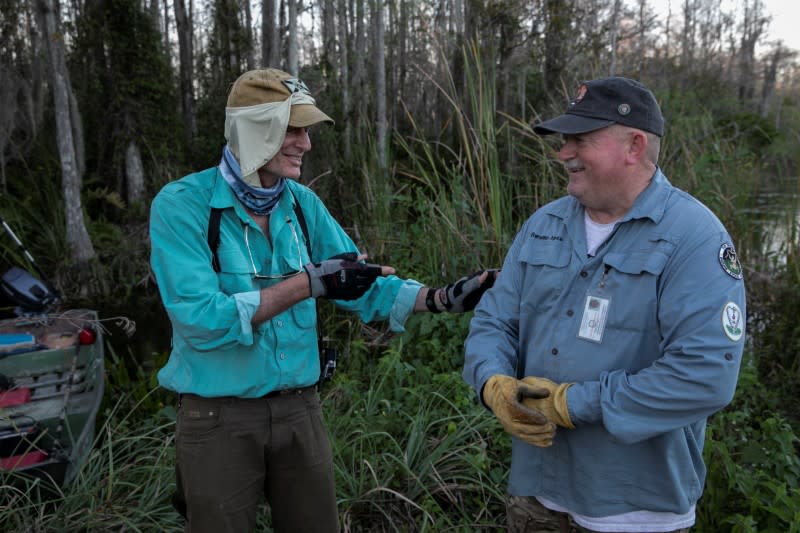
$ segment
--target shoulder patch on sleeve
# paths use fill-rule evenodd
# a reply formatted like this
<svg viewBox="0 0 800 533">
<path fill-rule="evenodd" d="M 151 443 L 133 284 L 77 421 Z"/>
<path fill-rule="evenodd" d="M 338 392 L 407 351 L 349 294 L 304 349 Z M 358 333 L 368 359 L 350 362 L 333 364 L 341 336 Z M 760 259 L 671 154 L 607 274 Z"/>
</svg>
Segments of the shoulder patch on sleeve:
<svg viewBox="0 0 800 533">
<path fill-rule="evenodd" d="M 737 342 L 742 338 L 744 331 L 744 323 L 742 313 L 740 308 L 736 303 L 728 301 L 723 307 L 721 315 L 721 320 L 724 333 L 731 341 Z"/>
<path fill-rule="evenodd" d="M 723 243 L 720 248 L 718 255 L 719 261 L 722 268 L 727 274 L 736 279 L 741 280 L 743 276 L 742 273 L 742 268 L 735 250 L 732 244 L 728 243 Z"/>
</svg>

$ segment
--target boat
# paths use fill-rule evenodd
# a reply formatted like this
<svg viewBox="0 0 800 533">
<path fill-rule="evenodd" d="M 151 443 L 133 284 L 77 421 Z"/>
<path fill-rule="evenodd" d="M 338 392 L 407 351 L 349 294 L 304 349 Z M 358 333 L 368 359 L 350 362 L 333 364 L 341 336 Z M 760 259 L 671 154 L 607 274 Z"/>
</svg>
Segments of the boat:
<svg viewBox="0 0 800 533">
<path fill-rule="evenodd" d="M 28 315 L 0 320 L 0 481 L 39 478 L 60 487 L 71 482 L 89 455 L 95 437 L 95 422 L 104 394 L 104 351 L 103 330 L 96 311 L 83 309 Z"/>
<path fill-rule="evenodd" d="M 24 268 L 13 266 L 0 276 L 0 298 L 15 306 L 12 316 L 0 320 L 0 484 L 19 485 L 21 481 L 40 479 L 51 482 L 50 489 L 66 485 L 73 480 L 88 457 L 94 440 L 96 418 L 103 398 L 105 377 L 103 327 L 96 311 L 88 309 L 60 310 L 61 296 L 49 283 L 41 281 Z M 0 224 L 13 240 L 28 263 L 44 280 L 44 273 L 4 219 L 0 218 Z"/>
</svg>

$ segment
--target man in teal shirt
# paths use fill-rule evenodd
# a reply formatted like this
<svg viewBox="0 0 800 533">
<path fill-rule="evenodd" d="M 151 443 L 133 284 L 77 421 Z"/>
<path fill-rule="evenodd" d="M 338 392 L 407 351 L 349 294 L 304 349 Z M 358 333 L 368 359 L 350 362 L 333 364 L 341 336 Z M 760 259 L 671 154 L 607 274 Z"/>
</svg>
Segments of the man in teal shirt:
<svg viewBox="0 0 800 533">
<path fill-rule="evenodd" d="M 556 531 L 649 532 L 687 531 L 694 523 L 696 504 L 703 491 L 706 470 L 702 455 L 707 417 L 727 405 L 734 395 L 745 338 L 745 290 L 741 269 L 729 234 L 711 211 L 694 198 L 672 186 L 656 164 L 665 122 L 653 94 L 637 81 L 616 77 L 584 82 L 565 114 L 535 126 L 538 134 L 561 133 L 563 142 L 558 154 L 569 175 L 568 195 L 540 208 L 523 224 L 507 255 L 495 286 L 485 294 L 475 311 L 466 343 L 464 376 L 513 437 L 507 520 L 512 532 Z"/>
<path fill-rule="evenodd" d="M 157 373 L 160 385 L 180 394 L 176 433 L 177 506 L 184 506 L 187 532 L 242 532 L 254 530 L 258 502 L 263 494 L 271 506 L 273 527 L 280 532 L 336 532 L 338 527 L 331 449 L 323 422 L 316 385 L 320 377 L 315 298 L 328 298 L 366 321 L 388 319 L 391 329 L 398 332 L 413 311 L 469 311 L 494 279 L 494 272 L 479 272 L 438 290 L 394 276 L 394 268 L 365 264 L 355 245 L 312 190 L 298 183 L 303 155 L 311 148 L 308 127 L 332 120 L 317 108 L 305 84 L 276 68 L 246 72 L 233 84 L 226 109 L 225 146 L 220 164 L 166 185 L 151 203 L 151 265 L 173 329 L 172 348 L 167 364 Z M 209 237 L 212 211 L 219 212 L 218 238 Z"/>
</svg>

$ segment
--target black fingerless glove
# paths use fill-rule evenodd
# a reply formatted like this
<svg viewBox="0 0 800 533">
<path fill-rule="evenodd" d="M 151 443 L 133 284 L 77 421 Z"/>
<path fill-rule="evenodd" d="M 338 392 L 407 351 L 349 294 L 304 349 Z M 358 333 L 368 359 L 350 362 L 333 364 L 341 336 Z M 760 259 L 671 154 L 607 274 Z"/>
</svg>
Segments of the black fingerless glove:
<svg viewBox="0 0 800 533">
<path fill-rule="evenodd" d="M 481 270 L 459 279 L 443 288 L 430 290 L 425 304 L 431 312 L 436 312 L 446 311 L 456 313 L 464 312 L 473 310 L 486 290 L 492 287 L 499 270 L 491 269 L 487 271 Z M 484 272 L 489 272 L 486 278 L 482 283 L 478 280 Z"/>
<path fill-rule="evenodd" d="M 319 263 L 308 263 L 304 267 L 309 276 L 311 296 L 315 298 L 320 298 L 344 300 L 354 300 L 359 298 L 369 289 L 381 272 L 381 266 L 356 261 L 358 255 L 352 252 L 337 255 Z"/>
</svg>

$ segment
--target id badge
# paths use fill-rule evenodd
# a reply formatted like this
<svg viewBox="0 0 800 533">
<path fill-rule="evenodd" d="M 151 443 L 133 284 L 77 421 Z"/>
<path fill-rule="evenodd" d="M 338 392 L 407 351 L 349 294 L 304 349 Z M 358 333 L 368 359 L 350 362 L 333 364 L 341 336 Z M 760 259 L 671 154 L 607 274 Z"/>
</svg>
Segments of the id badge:
<svg viewBox="0 0 800 533">
<path fill-rule="evenodd" d="M 577 337 L 597 343 L 601 342 L 606 326 L 610 304 L 610 298 L 589 293 L 587 296 Z"/>
</svg>

